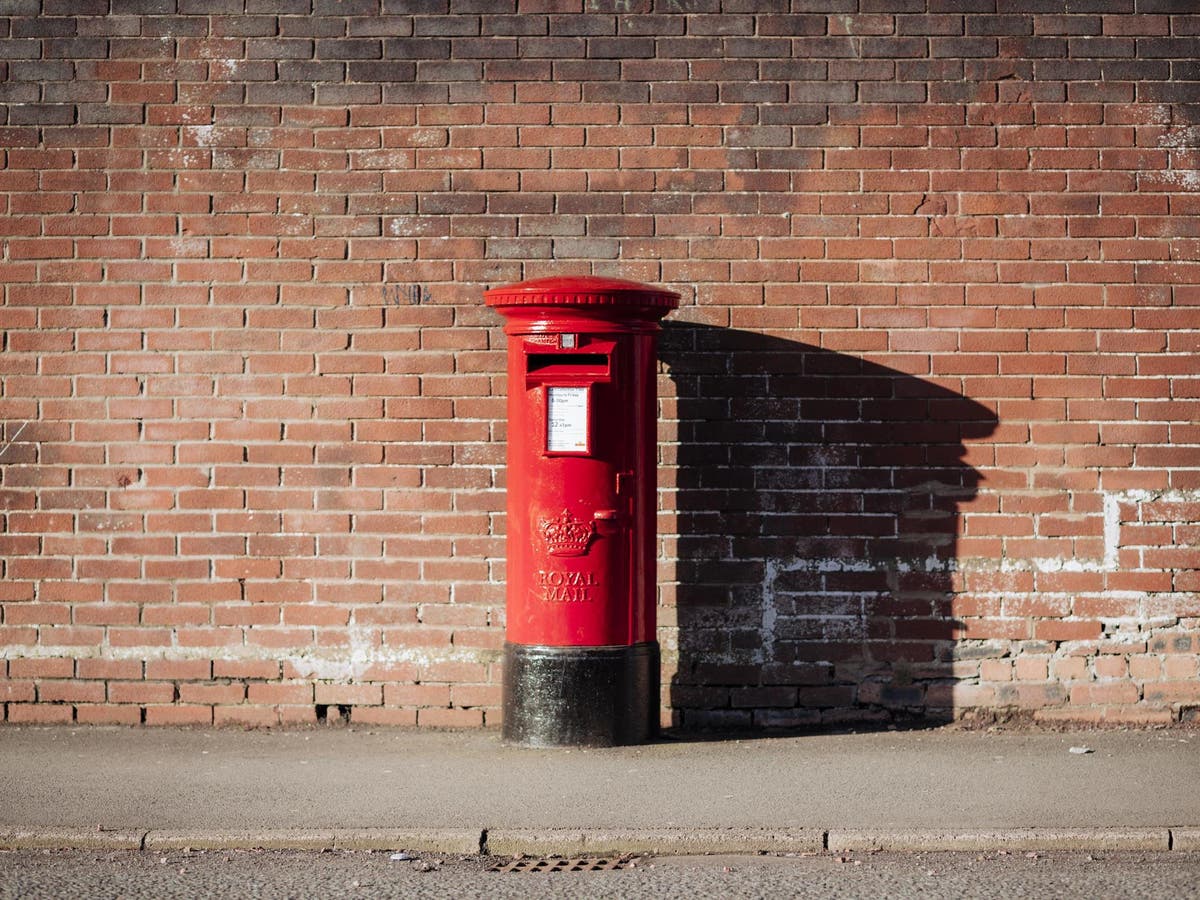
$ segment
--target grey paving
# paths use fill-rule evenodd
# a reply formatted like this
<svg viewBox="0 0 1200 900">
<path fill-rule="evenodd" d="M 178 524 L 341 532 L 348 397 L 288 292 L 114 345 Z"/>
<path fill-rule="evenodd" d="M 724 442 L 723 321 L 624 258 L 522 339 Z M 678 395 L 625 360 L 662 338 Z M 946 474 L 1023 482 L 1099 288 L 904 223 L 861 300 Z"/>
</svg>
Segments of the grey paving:
<svg viewBox="0 0 1200 900">
<path fill-rule="evenodd" d="M 838 834 L 852 846 L 903 846 L 899 836 L 910 834 L 913 848 L 972 848 L 1003 839 L 1026 847 L 1059 833 L 1062 846 L 1169 847 L 1172 828 L 1193 848 L 1200 833 L 1200 732 L 1178 730 L 1044 734 L 983 733 L 943 730 L 706 741 L 666 741 L 635 748 L 548 750 L 505 746 L 492 732 L 371 731 L 348 728 L 284 731 L 0 727 L 0 846 L 28 846 L 17 839 L 68 833 L 93 840 L 88 844 L 59 840 L 64 846 L 124 846 L 141 836 L 145 846 L 239 846 L 372 848 L 389 845 L 400 833 L 430 849 L 468 853 L 484 833 L 507 851 L 523 846 L 618 847 L 623 839 L 651 849 L 725 837 L 696 847 L 738 849 L 761 838 L 765 849 L 809 849 Z M 1073 844 L 1081 830 L 1098 832 L 1091 843 Z M 1091 753 L 1070 752 L 1085 744 Z"/>
</svg>

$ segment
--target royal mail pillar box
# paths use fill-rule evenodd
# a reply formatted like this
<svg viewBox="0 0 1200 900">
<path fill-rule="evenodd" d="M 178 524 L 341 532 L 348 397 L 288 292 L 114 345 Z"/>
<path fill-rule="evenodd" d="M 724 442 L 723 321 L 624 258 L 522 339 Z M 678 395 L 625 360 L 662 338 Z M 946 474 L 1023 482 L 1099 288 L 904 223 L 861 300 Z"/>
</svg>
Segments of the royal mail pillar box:
<svg viewBox="0 0 1200 900">
<path fill-rule="evenodd" d="M 627 281 L 590 277 L 561 277 L 529 281 L 485 292 L 486 303 L 505 316 L 508 339 L 507 620 L 503 695 L 505 739 L 533 745 L 616 745 L 642 742 L 656 732 L 659 712 L 659 657 L 655 622 L 656 414 L 656 339 L 660 319 L 679 304 L 676 293 Z"/>
</svg>

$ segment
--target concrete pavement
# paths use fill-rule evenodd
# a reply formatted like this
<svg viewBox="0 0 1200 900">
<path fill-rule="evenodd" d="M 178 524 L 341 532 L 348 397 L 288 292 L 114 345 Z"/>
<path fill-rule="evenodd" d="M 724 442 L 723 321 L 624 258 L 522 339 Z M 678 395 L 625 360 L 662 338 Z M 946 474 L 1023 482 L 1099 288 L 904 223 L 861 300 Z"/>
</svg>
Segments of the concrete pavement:
<svg viewBox="0 0 1200 900">
<path fill-rule="evenodd" d="M 886 849 L 1200 849 L 1200 733 L 1186 730 L 1052 733 L 989 733 L 942 730 L 661 742 L 646 746 L 608 749 L 532 749 L 503 745 L 494 732 L 448 732 L 338 728 L 291 731 L 9 727 L 0 730 L 0 847 L 169 847 L 387 848 L 491 853 L 726 852 Z"/>
</svg>

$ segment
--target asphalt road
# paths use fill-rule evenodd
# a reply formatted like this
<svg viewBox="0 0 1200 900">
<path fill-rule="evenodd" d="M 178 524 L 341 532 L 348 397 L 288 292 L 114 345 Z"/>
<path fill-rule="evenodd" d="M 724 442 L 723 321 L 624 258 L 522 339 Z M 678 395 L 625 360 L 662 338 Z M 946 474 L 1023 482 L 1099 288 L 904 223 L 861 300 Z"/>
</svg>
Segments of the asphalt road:
<svg viewBox="0 0 1200 900">
<path fill-rule="evenodd" d="M 1200 897 L 1200 853 L 1162 853 L 858 854 L 785 857 L 686 857 L 637 860 L 637 866 L 619 871 L 541 873 L 497 873 L 488 870 L 497 860 L 478 857 L 393 860 L 387 852 L 312 853 L 257 851 L 175 852 L 164 854 L 130 852 L 16 851 L 0 853 L 0 898 L 163 898 L 245 897 L 256 898 L 542 898 L 669 898 L 790 896 L 800 898 L 877 898 L 883 896 L 1009 898 L 1022 896 L 1076 898 Z"/>
</svg>

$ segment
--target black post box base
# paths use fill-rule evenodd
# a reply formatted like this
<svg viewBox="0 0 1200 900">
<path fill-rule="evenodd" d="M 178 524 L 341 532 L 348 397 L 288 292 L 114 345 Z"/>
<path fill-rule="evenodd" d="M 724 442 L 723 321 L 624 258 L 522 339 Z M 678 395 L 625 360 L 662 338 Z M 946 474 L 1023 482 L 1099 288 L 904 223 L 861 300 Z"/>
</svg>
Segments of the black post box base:
<svg viewBox="0 0 1200 900">
<path fill-rule="evenodd" d="M 660 661 L 657 641 L 628 646 L 608 647 L 561 647 L 506 644 L 503 695 L 503 739 L 532 746 L 608 746 L 644 743 L 658 733 Z"/>
</svg>

